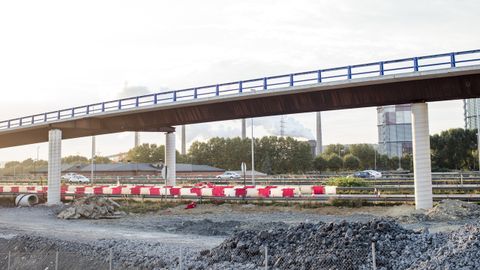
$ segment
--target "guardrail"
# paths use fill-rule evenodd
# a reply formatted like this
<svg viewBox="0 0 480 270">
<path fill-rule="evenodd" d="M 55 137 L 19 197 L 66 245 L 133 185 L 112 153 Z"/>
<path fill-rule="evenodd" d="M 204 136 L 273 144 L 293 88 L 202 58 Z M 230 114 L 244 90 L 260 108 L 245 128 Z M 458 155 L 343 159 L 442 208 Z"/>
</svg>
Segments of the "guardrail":
<svg viewBox="0 0 480 270">
<path fill-rule="evenodd" d="M 376 62 L 315 70 L 259 78 L 183 89 L 121 99 L 70 108 L 1 121 L 0 122 L 0 130 L 53 122 L 102 113 L 119 111 L 161 104 L 173 103 L 179 101 L 195 100 L 204 98 L 259 91 L 271 90 L 289 87 L 360 78 L 381 76 L 395 74 L 466 66 L 480 64 L 480 50 L 463 51 L 406 58 Z"/>
</svg>

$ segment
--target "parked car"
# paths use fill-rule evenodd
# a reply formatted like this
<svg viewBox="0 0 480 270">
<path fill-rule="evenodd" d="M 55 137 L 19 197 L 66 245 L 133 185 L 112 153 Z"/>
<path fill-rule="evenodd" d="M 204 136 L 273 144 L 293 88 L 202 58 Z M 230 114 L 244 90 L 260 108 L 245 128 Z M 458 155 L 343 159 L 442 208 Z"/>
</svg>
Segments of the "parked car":
<svg viewBox="0 0 480 270">
<path fill-rule="evenodd" d="M 68 182 L 73 183 L 90 183 L 90 179 L 82 175 L 75 175 L 71 177 L 68 181 Z"/>
<path fill-rule="evenodd" d="M 224 172 L 223 174 L 219 175 L 216 176 L 217 179 L 239 179 L 240 177 L 239 173 L 228 171 Z"/>
</svg>

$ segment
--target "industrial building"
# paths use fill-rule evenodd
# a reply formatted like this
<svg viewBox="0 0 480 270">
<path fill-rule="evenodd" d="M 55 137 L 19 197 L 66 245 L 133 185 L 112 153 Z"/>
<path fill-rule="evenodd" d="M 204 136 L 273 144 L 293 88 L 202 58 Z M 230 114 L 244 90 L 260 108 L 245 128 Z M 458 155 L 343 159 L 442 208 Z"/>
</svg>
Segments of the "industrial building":
<svg viewBox="0 0 480 270">
<path fill-rule="evenodd" d="M 464 104 L 464 115 L 465 129 L 477 129 L 478 124 L 479 124 L 477 117 L 479 113 L 478 111 L 480 99 L 476 98 L 478 99 L 465 99 L 463 100 Z"/>
</svg>

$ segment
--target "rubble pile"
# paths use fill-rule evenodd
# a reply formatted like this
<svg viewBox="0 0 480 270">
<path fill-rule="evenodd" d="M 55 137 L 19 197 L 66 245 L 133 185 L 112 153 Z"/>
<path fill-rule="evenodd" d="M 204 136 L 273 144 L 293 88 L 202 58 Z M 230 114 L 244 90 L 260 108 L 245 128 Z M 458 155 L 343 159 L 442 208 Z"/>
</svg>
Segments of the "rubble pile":
<svg viewBox="0 0 480 270">
<path fill-rule="evenodd" d="M 268 248 L 269 263 L 272 269 L 314 269 L 318 267 L 322 269 L 372 269 L 371 242 L 375 244 L 377 269 L 480 269 L 480 227 L 466 226 L 460 230 L 450 233 L 430 233 L 426 231 L 416 231 L 405 229 L 392 220 L 379 219 L 364 223 L 350 223 L 344 222 L 336 224 L 332 223 L 304 224 L 286 229 L 282 228 L 265 231 L 243 231 L 238 233 L 226 240 L 219 246 L 211 250 L 206 250 L 201 253 L 201 258 L 206 264 L 196 269 L 230 269 L 231 265 L 240 269 L 256 269 L 264 264 L 264 246 Z"/>
<path fill-rule="evenodd" d="M 411 223 L 425 221 L 456 221 L 468 219 L 474 219 L 480 217 L 480 205 L 473 203 L 466 202 L 457 200 L 449 200 L 447 199 L 440 202 L 431 209 L 426 211 L 418 211 L 413 213 L 409 215 L 399 217 L 399 221 L 404 222 Z"/>
<path fill-rule="evenodd" d="M 112 200 L 108 198 L 100 196 L 87 196 L 76 200 L 68 207 L 60 212 L 56 217 L 63 219 L 90 219 L 111 218 L 115 218 L 124 215 L 124 213 L 119 211 L 120 205 Z"/>
</svg>

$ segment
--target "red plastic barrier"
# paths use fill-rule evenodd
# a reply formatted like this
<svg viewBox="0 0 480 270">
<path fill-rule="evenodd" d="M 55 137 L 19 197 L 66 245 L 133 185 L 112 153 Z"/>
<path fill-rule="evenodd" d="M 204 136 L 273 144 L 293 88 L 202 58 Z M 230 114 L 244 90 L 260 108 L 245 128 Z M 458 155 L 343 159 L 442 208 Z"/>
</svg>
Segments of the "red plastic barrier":
<svg viewBox="0 0 480 270">
<path fill-rule="evenodd" d="M 201 188 L 197 187 L 195 188 L 191 188 L 191 193 L 195 193 L 197 196 L 201 196 L 202 195 L 201 190 Z"/>
<path fill-rule="evenodd" d="M 3 192 L 3 186 L 0 186 L 0 192 Z"/>
<path fill-rule="evenodd" d="M 121 194 L 122 186 L 119 186 L 111 188 L 112 192 L 112 195 L 119 195 Z"/>
<path fill-rule="evenodd" d="M 258 193 L 260 197 L 269 197 L 270 195 L 270 188 L 258 188 Z"/>
<path fill-rule="evenodd" d="M 36 189 L 37 188 L 33 186 L 29 186 L 28 188 L 27 186 L 27 191 L 35 191 Z"/>
<path fill-rule="evenodd" d="M 155 195 L 159 196 L 160 194 L 160 188 L 151 187 L 150 190 L 150 195 Z"/>
<path fill-rule="evenodd" d="M 141 186 L 135 186 L 131 188 L 130 191 L 132 195 L 140 195 L 140 190 Z"/>
<path fill-rule="evenodd" d="M 282 196 L 285 197 L 294 197 L 294 188 L 286 188 L 282 189 Z"/>
<path fill-rule="evenodd" d="M 312 190 L 313 195 L 316 195 L 325 194 L 325 187 L 323 186 L 314 186 L 313 185 Z"/>
<path fill-rule="evenodd" d="M 247 192 L 246 188 L 236 188 L 235 191 L 235 196 L 238 197 L 245 197 L 247 193 Z"/>
<path fill-rule="evenodd" d="M 14 193 L 18 193 L 19 191 L 19 187 L 17 186 L 15 187 L 11 187 L 11 192 Z"/>
<path fill-rule="evenodd" d="M 177 188 L 174 187 L 170 188 L 170 195 L 175 196 L 180 196 L 180 189 L 182 188 Z"/>
<path fill-rule="evenodd" d="M 76 187 L 75 192 L 75 194 L 85 194 L 85 187 Z"/>
<path fill-rule="evenodd" d="M 96 194 L 103 194 L 103 186 L 99 186 L 101 187 L 94 187 L 93 189 L 93 193 Z"/>
</svg>

